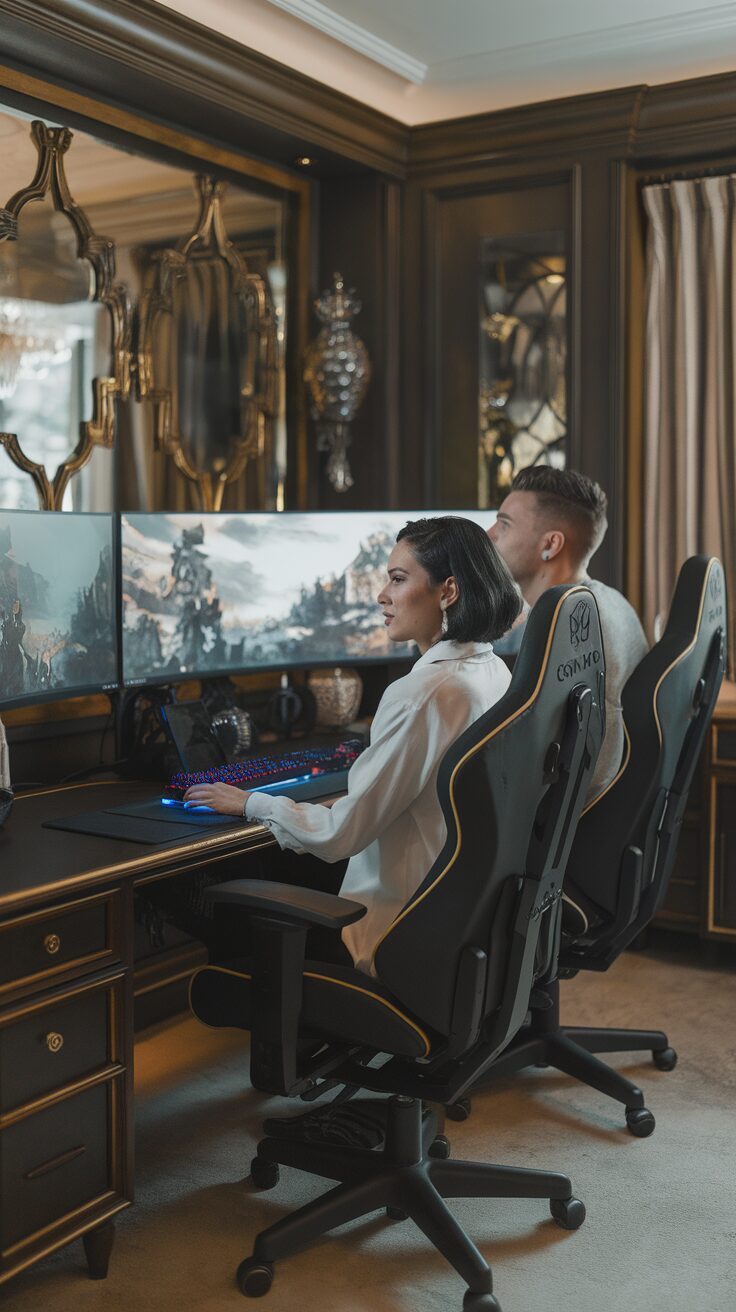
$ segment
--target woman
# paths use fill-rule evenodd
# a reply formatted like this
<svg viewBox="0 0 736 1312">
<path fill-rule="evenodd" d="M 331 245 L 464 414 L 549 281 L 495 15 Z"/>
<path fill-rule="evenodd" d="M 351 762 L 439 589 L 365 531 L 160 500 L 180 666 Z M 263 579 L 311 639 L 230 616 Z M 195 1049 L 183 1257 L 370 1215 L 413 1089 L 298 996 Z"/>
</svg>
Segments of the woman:
<svg viewBox="0 0 736 1312">
<path fill-rule="evenodd" d="M 340 893 L 367 906 L 366 916 L 343 931 L 343 940 L 357 969 L 372 973 L 374 951 L 383 934 L 427 874 L 445 842 L 446 828 L 436 789 L 438 767 L 448 747 L 505 693 L 510 677 L 507 667 L 494 653 L 490 641 L 509 630 L 520 609 L 520 597 L 503 562 L 485 532 L 471 520 L 450 516 L 409 522 L 399 533 L 387 565 L 388 581 L 377 598 L 392 642 L 415 641 L 421 655 L 409 673 L 386 688 L 373 720 L 370 744 L 349 771 L 348 792 L 331 807 L 244 791 L 222 783 L 195 785 L 187 791 L 184 802 L 209 805 L 218 811 L 260 821 L 270 829 L 281 848 L 311 853 L 330 863 L 350 856 Z"/>
</svg>

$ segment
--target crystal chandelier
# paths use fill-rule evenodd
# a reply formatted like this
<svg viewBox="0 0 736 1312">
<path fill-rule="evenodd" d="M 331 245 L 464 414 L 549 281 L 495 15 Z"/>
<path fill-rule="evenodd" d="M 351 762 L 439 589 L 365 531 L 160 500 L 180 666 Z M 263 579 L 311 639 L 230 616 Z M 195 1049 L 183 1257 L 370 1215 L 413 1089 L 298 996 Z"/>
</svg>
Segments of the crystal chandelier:
<svg viewBox="0 0 736 1312">
<path fill-rule="evenodd" d="M 24 379 L 40 380 L 45 377 L 53 366 L 66 362 L 71 358 L 70 329 L 63 321 L 55 324 L 48 319 L 52 307 L 41 303 L 10 298 L 0 298 L 0 400 L 6 400 L 13 395 L 20 381 Z"/>
<path fill-rule="evenodd" d="M 4 400 L 13 395 L 17 385 L 19 370 L 23 354 L 24 334 L 19 329 L 19 312 L 15 311 L 11 301 L 0 301 L 0 400 Z"/>
</svg>

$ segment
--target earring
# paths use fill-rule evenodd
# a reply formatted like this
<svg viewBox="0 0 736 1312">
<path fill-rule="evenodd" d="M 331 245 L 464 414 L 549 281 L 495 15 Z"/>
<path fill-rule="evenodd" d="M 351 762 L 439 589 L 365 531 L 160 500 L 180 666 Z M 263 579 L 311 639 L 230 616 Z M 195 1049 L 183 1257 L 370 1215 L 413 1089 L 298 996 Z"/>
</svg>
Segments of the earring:
<svg viewBox="0 0 736 1312">
<path fill-rule="evenodd" d="M 441 632 L 443 636 L 448 632 L 449 624 L 446 608 L 445 604 L 441 604 L 442 615 L 441 626 Z"/>
</svg>

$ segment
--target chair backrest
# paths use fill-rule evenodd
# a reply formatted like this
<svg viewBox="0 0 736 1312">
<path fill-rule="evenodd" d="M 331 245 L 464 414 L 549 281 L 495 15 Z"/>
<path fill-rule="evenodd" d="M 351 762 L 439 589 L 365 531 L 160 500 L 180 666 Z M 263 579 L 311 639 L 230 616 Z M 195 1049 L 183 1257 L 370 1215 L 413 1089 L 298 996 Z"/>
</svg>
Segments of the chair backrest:
<svg viewBox="0 0 736 1312">
<path fill-rule="evenodd" d="M 583 812 L 570 855 L 565 887 L 573 898 L 578 890 L 603 920 L 602 938 L 611 919 L 618 921 L 615 947 L 620 951 L 653 915 L 665 894 L 691 780 L 725 671 L 726 595 L 722 564 L 715 558 L 696 556 L 688 559 L 680 570 L 664 635 L 634 670 L 623 689 L 622 702 L 625 737 L 624 757 L 616 778 Z"/>
<path fill-rule="evenodd" d="M 569 846 L 602 739 L 604 696 L 604 660 L 598 611 L 592 594 L 582 586 L 550 588 L 533 607 L 507 694 L 465 732 L 447 753 L 438 774 L 438 793 L 447 825 L 447 842 L 422 884 L 379 943 L 374 959 L 378 978 L 402 1004 L 437 1033 L 450 1037 L 459 1026 L 464 1035 L 456 1047 L 472 1042 L 487 1017 L 508 1001 L 516 927 L 523 925 L 509 1011 L 509 1027 L 519 1027 L 528 1004 L 541 925 L 556 913 Z"/>
</svg>

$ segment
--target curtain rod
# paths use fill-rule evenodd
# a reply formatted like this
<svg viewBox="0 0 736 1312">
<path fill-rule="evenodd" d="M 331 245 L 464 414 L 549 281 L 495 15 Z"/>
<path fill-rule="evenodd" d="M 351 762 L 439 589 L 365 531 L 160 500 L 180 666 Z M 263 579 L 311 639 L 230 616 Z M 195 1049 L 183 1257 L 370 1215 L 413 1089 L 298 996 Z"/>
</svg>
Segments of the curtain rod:
<svg viewBox="0 0 736 1312">
<path fill-rule="evenodd" d="M 730 166 L 720 165 L 687 170 L 682 169 L 649 174 L 642 177 L 638 180 L 640 186 L 655 185 L 667 185 L 676 181 L 688 181 L 720 176 L 728 177 L 736 175 L 736 163 Z"/>
</svg>

